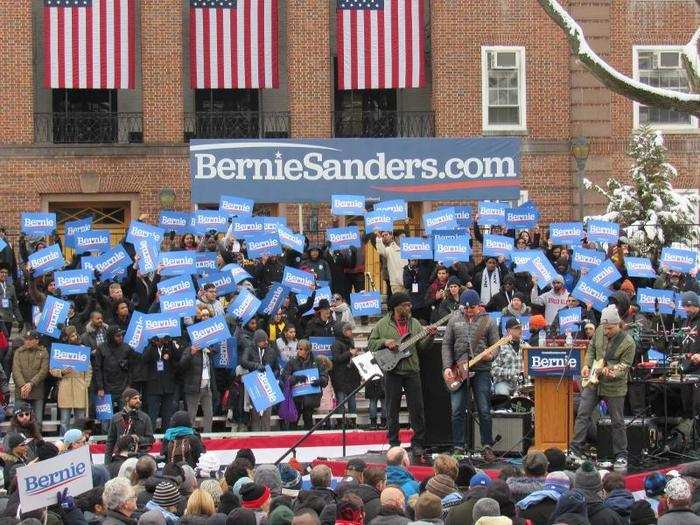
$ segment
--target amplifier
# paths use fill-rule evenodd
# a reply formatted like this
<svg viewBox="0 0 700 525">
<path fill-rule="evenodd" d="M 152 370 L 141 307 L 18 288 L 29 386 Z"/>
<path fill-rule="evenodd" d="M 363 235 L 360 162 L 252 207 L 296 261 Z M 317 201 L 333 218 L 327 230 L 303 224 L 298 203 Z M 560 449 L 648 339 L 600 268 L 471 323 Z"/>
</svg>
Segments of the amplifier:
<svg viewBox="0 0 700 525">
<path fill-rule="evenodd" d="M 512 413 L 496 412 L 492 411 L 492 435 L 496 440 L 496 436 L 500 435 L 501 439 L 493 445 L 493 449 L 496 454 L 504 454 L 525 455 L 534 441 L 534 431 L 532 413 Z M 473 434 L 474 449 L 478 450 L 482 447 L 480 437 L 478 419 L 474 419 Z"/>
<path fill-rule="evenodd" d="M 662 440 L 660 429 L 662 418 L 647 418 L 643 419 L 639 418 L 633 419 L 626 416 L 625 421 L 628 444 L 628 456 L 632 458 L 639 458 L 645 453 L 658 447 Z M 597 429 L 597 453 L 599 459 L 605 459 L 614 460 L 612 445 L 612 434 L 611 421 L 609 417 L 602 417 L 598 420 Z"/>
</svg>

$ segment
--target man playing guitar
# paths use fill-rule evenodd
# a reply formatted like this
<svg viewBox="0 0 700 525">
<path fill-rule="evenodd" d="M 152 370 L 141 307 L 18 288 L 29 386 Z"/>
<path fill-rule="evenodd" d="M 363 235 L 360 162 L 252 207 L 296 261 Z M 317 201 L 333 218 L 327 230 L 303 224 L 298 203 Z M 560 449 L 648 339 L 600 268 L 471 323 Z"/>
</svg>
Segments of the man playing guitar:
<svg viewBox="0 0 700 525">
<path fill-rule="evenodd" d="M 437 330 L 435 326 L 425 327 L 426 336 L 413 345 L 409 356 L 403 359 L 390 371 L 385 371 L 385 405 L 387 414 L 388 434 L 390 446 L 400 446 L 399 431 L 399 411 L 401 403 L 402 392 L 405 391 L 410 425 L 414 432 L 412 440 L 412 452 L 415 457 L 423 455 L 425 435 L 425 424 L 419 359 L 416 350 L 428 349 Z M 373 352 L 387 348 L 393 351 L 397 351 L 402 338 L 408 334 L 416 334 L 425 329 L 418 320 L 411 316 L 411 300 L 406 292 L 398 292 L 392 294 L 388 301 L 389 312 L 375 325 L 368 339 L 368 349 Z"/>
<path fill-rule="evenodd" d="M 465 354 L 474 357 L 499 340 L 498 329 L 494 320 L 480 308 L 480 296 L 473 290 L 467 290 L 460 296 L 460 310 L 453 313 L 446 327 L 442 345 L 443 376 L 447 383 L 457 380 L 451 367 Z M 498 352 L 497 348 L 488 352 L 474 368 L 474 375 L 451 393 L 453 442 L 455 454 L 464 454 L 466 441 L 466 416 L 469 394 L 466 386 L 471 385 L 479 417 L 479 428 L 484 460 L 488 462 L 494 461 L 495 457 L 491 448 L 493 444 L 491 408 L 491 362 Z"/>
<path fill-rule="evenodd" d="M 618 471 L 625 471 L 627 467 L 627 440 L 625 423 L 623 414 L 624 402 L 627 391 L 628 370 L 632 365 L 635 353 L 635 344 L 632 338 L 623 330 L 620 315 L 615 305 L 608 305 L 602 312 L 600 325 L 589 344 L 584 365 L 581 371 L 582 381 L 582 390 L 569 453 L 578 459 L 582 459 L 582 450 L 589 428 L 592 423 L 592 414 L 598 405 L 601 398 L 606 400 L 611 419 L 612 441 L 613 452 L 616 458 L 614 468 Z"/>
</svg>

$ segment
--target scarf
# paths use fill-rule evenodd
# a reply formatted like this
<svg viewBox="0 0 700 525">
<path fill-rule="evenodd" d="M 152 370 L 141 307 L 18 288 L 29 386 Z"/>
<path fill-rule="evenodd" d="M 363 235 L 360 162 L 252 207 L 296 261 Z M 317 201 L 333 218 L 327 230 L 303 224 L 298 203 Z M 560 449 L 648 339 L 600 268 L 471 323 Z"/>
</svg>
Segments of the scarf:
<svg viewBox="0 0 700 525">
<path fill-rule="evenodd" d="M 491 300 L 492 296 L 499 292 L 501 287 L 499 271 L 496 267 L 490 277 L 486 268 L 483 269 L 481 283 L 481 291 L 480 295 L 482 304 L 487 304 Z"/>
<path fill-rule="evenodd" d="M 164 435 L 165 440 L 171 441 L 180 437 L 189 436 L 194 435 L 194 431 L 191 427 L 179 426 L 178 427 L 174 427 L 167 429 Z"/>
<path fill-rule="evenodd" d="M 550 499 L 557 502 L 565 490 L 549 489 L 543 489 L 538 491 L 534 492 L 517 502 L 516 506 L 521 509 L 526 509 L 546 499 Z"/>
</svg>

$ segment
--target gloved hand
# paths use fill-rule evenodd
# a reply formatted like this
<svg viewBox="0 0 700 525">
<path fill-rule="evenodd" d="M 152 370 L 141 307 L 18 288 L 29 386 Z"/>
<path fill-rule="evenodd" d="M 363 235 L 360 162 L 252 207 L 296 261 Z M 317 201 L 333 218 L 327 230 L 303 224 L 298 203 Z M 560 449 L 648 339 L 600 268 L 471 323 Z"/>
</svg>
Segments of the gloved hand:
<svg viewBox="0 0 700 525">
<path fill-rule="evenodd" d="M 63 489 L 65 490 L 57 492 L 57 502 L 60 508 L 64 511 L 68 512 L 75 509 L 76 507 L 74 498 L 68 494 L 68 488 Z"/>
<path fill-rule="evenodd" d="M 321 387 L 322 384 L 320 379 L 314 379 L 311 383 L 312 386 L 317 387 Z"/>
</svg>

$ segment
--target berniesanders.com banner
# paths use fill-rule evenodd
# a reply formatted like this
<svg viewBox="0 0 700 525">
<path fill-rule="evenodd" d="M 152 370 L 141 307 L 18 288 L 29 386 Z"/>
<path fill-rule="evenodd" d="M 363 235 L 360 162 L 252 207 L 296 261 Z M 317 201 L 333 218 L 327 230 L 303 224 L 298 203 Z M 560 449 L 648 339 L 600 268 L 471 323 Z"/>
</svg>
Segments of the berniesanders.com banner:
<svg viewBox="0 0 700 525">
<path fill-rule="evenodd" d="M 482 200 L 509 200 L 518 198 L 520 189 L 520 158 L 521 140 L 517 138 L 480 138 L 458 139 L 428 138 L 397 138 L 393 139 L 245 140 L 191 140 L 190 145 L 190 170 L 192 185 L 192 201 L 198 203 L 218 203 L 222 194 L 239 194 L 258 201 L 268 201 L 271 194 L 280 202 L 328 202 L 333 194 L 359 194 L 374 199 L 438 200 L 452 198 L 461 194 L 463 198 Z"/>
</svg>

